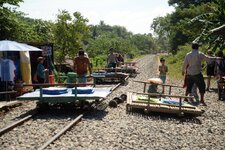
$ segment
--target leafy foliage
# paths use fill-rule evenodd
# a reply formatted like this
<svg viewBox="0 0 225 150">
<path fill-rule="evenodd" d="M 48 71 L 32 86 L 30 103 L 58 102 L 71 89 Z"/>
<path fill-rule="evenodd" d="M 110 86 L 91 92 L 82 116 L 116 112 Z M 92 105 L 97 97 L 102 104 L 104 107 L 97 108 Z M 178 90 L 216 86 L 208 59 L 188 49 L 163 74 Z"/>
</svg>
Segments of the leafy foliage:
<svg viewBox="0 0 225 150">
<path fill-rule="evenodd" d="M 164 52 L 169 51 L 170 47 L 169 38 L 168 38 L 170 34 L 170 15 L 166 15 L 168 16 L 162 17 L 154 18 L 151 27 L 154 31 L 156 35 L 156 39 L 157 45 L 160 47 L 155 49 L 158 49 L 166 51 Z"/>
<path fill-rule="evenodd" d="M 193 5 L 198 6 L 196 5 L 200 5 L 204 3 L 211 2 L 211 0 L 170 0 L 168 1 L 169 5 L 171 5 L 181 8 L 187 8 Z"/>
<path fill-rule="evenodd" d="M 6 4 L 11 5 L 19 6 L 18 5 L 18 3 L 23 1 L 22 0 L 1 0 L 0 3 L 0 35 L 0 40 L 5 39 L 12 39 L 16 38 L 16 34 L 18 30 L 18 23 L 16 19 L 15 11 L 11 10 L 10 8 L 6 6 Z"/>
<path fill-rule="evenodd" d="M 78 51 L 79 48 L 84 46 L 86 44 L 86 40 L 90 34 L 88 25 L 87 24 L 88 20 L 82 16 L 79 12 L 75 12 L 72 17 L 68 12 L 64 10 L 60 12 L 59 13 L 57 17 L 58 18 L 53 30 L 55 47 L 56 51 L 56 55 L 57 61 L 61 63 L 65 61 L 66 57 L 73 59 L 76 55 Z"/>
<path fill-rule="evenodd" d="M 175 12 L 171 13 L 164 17 L 155 18 L 152 27 L 159 38 L 165 36 L 168 41 L 170 48 L 170 52 L 176 54 L 179 49 L 178 47 L 187 43 L 191 43 L 192 41 L 197 40 L 204 44 L 210 43 L 209 46 L 215 44 L 215 41 L 221 41 L 223 38 L 219 36 L 211 35 L 209 31 L 213 28 L 223 24 L 225 21 L 225 1 L 223 0 L 193 0 L 188 1 L 180 0 L 168 0 L 169 4 L 175 6 Z"/>
</svg>

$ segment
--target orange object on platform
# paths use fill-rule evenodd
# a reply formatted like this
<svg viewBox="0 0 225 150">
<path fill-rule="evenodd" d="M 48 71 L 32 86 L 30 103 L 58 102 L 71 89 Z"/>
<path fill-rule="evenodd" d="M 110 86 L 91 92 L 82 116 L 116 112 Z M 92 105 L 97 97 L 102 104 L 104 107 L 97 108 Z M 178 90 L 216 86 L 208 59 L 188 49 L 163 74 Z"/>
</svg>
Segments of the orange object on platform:
<svg viewBox="0 0 225 150">
<path fill-rule="evenodd" d="M 54 75 L 49 75 L 49 83 L 54 84 L 55 82 Z"/>
</svg>

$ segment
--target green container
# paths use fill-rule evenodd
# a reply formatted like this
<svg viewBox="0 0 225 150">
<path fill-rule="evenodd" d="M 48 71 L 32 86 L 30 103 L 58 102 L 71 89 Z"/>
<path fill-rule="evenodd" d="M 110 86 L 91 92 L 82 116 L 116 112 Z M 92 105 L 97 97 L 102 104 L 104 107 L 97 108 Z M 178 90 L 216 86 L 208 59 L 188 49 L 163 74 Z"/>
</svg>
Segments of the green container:
<svg viewBox="0 0 225 150">
<path fill-rule="evenodd" d="M 67 75 L 67 83 L 76 83 L 77 78 L 77 74 L 73 72 L 68 72 Z"/>
</svg>

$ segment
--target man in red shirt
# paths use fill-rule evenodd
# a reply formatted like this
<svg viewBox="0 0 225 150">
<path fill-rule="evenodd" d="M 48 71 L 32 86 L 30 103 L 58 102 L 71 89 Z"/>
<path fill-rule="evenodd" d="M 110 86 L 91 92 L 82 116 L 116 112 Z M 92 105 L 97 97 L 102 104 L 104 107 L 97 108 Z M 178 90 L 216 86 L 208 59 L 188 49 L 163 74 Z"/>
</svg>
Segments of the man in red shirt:
<svg viewBox="0 0 225 150">
<path fill-rule="evenodd" d="M 85 57 L 84 55 L 84 51 L 80 50 L 78 54 L 78 57 L 75 58 L 74 63 L 74 71 L 77 73 L 78 77 L 78 83 L 86 83 L 87 81 L 86 76 L 89 69 L 89 72 L 91 75 L 92 71 L 90 63 L 89 58 Z"/>
</svg>

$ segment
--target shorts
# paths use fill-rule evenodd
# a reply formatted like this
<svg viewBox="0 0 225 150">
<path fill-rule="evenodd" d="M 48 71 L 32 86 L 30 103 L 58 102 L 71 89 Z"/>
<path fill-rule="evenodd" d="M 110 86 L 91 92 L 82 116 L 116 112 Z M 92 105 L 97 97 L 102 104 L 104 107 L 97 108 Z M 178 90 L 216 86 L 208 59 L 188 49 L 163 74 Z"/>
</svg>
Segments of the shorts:
<svg viewBox="0 0 225 150">
<path fill-rule="evenodd" d="M 203 76 L 200 72 L 200 74 L 194 75 L 187 75 L 187 91 L 189 94 L 192 93 L 192 88 L 194 83 L 196 84 L 198 88 L 200 93 L 205 93 L 205 89 L 206 87 Z"/>
<path fill-rule="evenodd" d="M 206 70 L 207 76 L 214 76 L 215 75 L 214 70 L 214 66 L 212 67 L 208 65 Z"/>
<path fill-rule="evenodd" d="M 108 68 L 112 68 L 110 67 L 116 68 L 116 63 L 109 63 L 108 66 Z"/>
<path fill-rule="evenodd" d="M 159 77 L 163 82 L 164 85 L 166 81 L 166 75 L 159 75 Z"/>
<path fill-rule="evenodd" d="M 87 80 L 86 75 L 88 74 L 81 74 L 83 75 L 78 75 L 78 83 L 85 83 L 86 85 Z"/>
</svg>

